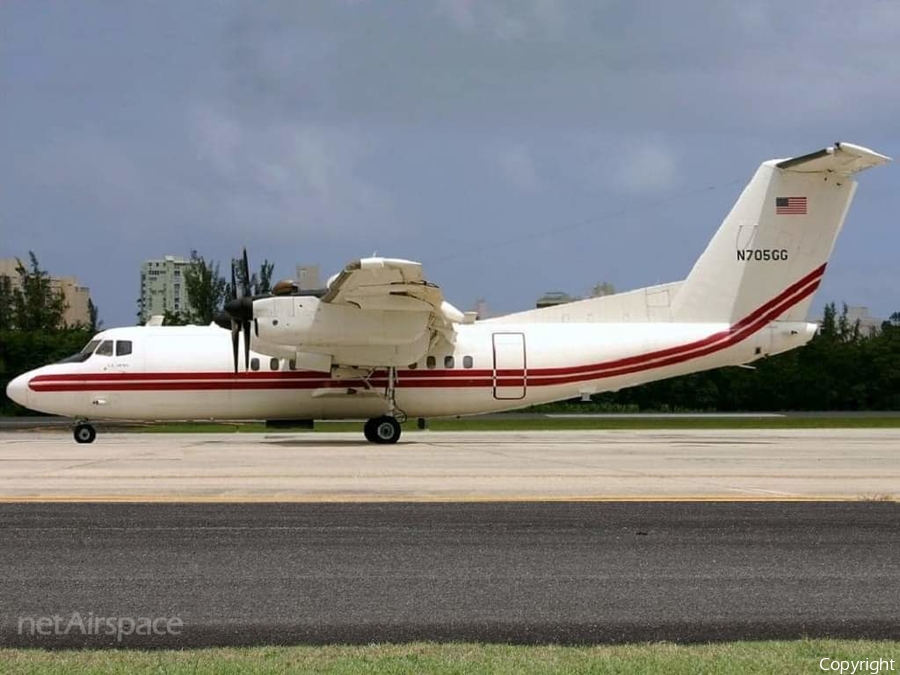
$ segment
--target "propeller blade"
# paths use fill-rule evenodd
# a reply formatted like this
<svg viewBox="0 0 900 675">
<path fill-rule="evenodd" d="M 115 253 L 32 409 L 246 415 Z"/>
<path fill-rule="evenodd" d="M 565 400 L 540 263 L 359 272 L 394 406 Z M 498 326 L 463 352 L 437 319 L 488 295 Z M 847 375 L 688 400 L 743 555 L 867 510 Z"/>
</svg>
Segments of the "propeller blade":
<svg viewBox="0 0 900 675">
<path fill-rule="evenodd" d="M 233 257 L 231 260 L 231 299 L 237 299 L 238 295 L 237 296 L 238 291 L 236 281 L 236 275 L 235 271 L 236 261 Z"/>
<path fill-rule="evenodd" d="M 231 327 L 232 348 L 233 354 L 234 373 L 238 373 L 239 351 L 239 338 L 240 328 L 238 323 L 232 320 Z"/>
<path fill-rule="evenodd" d="M 243 324 L 244 348 L 245 366 L 245 370 L 249 370 L 250 348 L 250 332 L 251 328 L 250 321 L 245 321 Z"/>
<path fill-rule="evenodd" d="M 253 297 L 251 293 L 249 262 L 246 248 L 244 248 L 240 259 L 232 259 L 231 272 L 231 297 L 225 304 L 223 310 L 217 318 L 216 323 L 224 328 L 230 327 L 232 342 L 232 350 L 234 369 L 236 374 L 239 368 L 240 336 L 243 332 L 243 345 L 245 370 L 249 370 L 250 356 L 251 322 L 253 318 Z"/>
<path fill-rule="evenodd" d="M 239 368 L 240 334 L 243 332 L 245 370 L 249 370 L 250 356 L 250 337 L 251 327 L 250 322 L 253 316 L 253 298 L 251 294 L 248 253 L 245 247 L 240 259 L 231 259 L 231 298 L 225 304 L 221 314 L 222 322 L 217 321 L 221 326 L 224 321 L 229 321 L 232 341 L 232 350 L 234 369 L 236 374 Z"/>
<path fill-rule="evenodd" d="M 242 263 L 242 274 L 243 294 L 248 297 L 252 295 L 252 290 L 250 286 L 250 271 L 247 251 L 245 246 L 243 250 Z"/>
</svg>

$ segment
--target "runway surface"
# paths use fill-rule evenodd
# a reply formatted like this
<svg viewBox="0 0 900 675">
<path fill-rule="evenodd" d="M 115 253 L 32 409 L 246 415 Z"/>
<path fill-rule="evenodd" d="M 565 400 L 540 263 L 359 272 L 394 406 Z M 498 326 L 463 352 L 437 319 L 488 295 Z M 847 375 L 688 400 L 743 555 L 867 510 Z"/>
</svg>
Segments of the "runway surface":
<svg viewBox="0 0 900 675">
<path fill-rule="evenodd" d="M 0 644 L 26 646 L 188 646 L 428 640 L 461 640 L 570 643 L 657 640 L 691 641 L 811 637 L 900 638 L 900 506 L 891 502 L 759 504 L 737 503 L 241 504 L 2 504 L 0 513 Z M 74 613 L 106 617 L 178 618 L 183 624 L 179 635 L 113 637 L 72 631 L 67 635 L 29 635 L 29 626 L 41 617 L 60 615 L 65 626 Z"/>
<path fill-rule="evenodd" d="M 529 420 L 571 418 L 583 418 L 616 420 L 623 419 L 665 419 L 670 420 L 693 419 L 770 419 L 774 418 L 835 419 L 895 418 L 900 417 L 900 410 L 878 411 L 843 411 L 730 412 L 696 413 L 657 413 L 649 412 L 627 413 L 558 413 L 512 412 L 490 413 L 471 418 L 481 420 Z M 20 416 L 0 416 L 0 431 L 15 430 L 66 428 L 74 425 L 76 419 L 60 416 L 28 415 Z M 145 422 L 105 422 L 106 427 L 117 429 L 145 427 Z M 320 420 L 320 424 L 329 422 Z"/>
<path fill-rule="evenodd" d="M 394 447 L 369 444 L 358 433 L 170 434 L 136 433 L 101 433 L 93 445 L 77 445 L 66 432 L 5 432 L 0 435 L 0 501 L 47 500 L 234 501 L 416 501 L 691 499 L 845 499 L 900 498 L 900 429 L 747 429 L 739 430 L 639 430 L 512 432 L 406 432 Z"/>
</svg>

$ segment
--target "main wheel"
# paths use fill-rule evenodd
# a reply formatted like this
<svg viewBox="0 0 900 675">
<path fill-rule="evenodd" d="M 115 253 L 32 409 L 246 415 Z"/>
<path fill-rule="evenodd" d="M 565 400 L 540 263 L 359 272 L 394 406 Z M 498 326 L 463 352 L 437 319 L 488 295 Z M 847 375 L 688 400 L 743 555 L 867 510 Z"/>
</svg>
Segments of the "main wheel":
<svg viewBox="0 0 900 675">
<path fill-rule="evenodd" d="M 75 441 L 80 444 L 92 443 L 96 437 L 96 431 L 92 425 L 84 423 L 74 426 L 73 434 Z"/>
<path fill-rule="evenodd" d="M 366 421 L 364 428 L 364 436 L 368 441 L 373 443 L 378 442 L 375 433 L 374 428 L 374 424 L 377 420 L 377 418 L 373 418 Z"/>
<path fill-rule="evenodd" d="M 400 424 L 394 417 L 388 416 L 382 416 L 368 421 L 364 429 L 366 438 L 372 442 L 380 444 L 392 444 L 397 442 L 401 434 L 401 428 Z"/>
</svg>

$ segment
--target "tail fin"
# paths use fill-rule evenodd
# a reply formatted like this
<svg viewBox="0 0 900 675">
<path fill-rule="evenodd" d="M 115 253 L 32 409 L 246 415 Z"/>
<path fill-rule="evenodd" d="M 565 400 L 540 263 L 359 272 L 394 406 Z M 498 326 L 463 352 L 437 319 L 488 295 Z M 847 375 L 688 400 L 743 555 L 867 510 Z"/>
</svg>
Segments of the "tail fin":
<svg viewBox="0 0 900 675">
<path fill-rule="evenodd" d="M 695 265 L 673 302 L 672 320 L 682 322 L 736 322 L 761 312 L 774 319 L 804 321 L 854 194 L 857 182 L 851 177 L 859 171 L 888 162 L 889 158 L 862 147 L 845 143 L 838 143 L 821 151 L 791 159 L 768 161 L 762 164 Z"/>
</svg>

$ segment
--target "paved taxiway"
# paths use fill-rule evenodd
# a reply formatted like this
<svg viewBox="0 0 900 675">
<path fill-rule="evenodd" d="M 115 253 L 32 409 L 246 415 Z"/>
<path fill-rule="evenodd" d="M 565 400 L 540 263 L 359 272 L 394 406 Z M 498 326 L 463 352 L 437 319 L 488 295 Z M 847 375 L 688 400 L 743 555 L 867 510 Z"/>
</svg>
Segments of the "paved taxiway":
<svg viewBox="0 0 900 675">
<path fill-rule="evenodd" d="M 847 499 L 900 497 L 900 429 L 812 429 L 748 430 L 650 430 L 507 432 L 406 432 L 397 446 L 367 444 L 358 433 L 172 434 L 102 432 L 93 445 L 79 445 L 65 432 L 5 432 L 0 435 L 0 500 L 295 501 L 497 500 L 646 499 Z"/>
<path fill-rule="evenodd" d="M 530 642 L 676 641 L 813 637 L 900 638 L 900 504 L 882 502 L 835 503 L 607 503 L 179 504 L 0 504 L 0 645 L 50 646 L 117 645 L 112 637 L 72 633 L 55 637 L 19 633 L 21 618 L 50 616 L 177 617 L 184 623 L 180 636 L 126 637 L 120 646 L 194 646 L 346 641 L 467 640 Z"/>
</svg>

